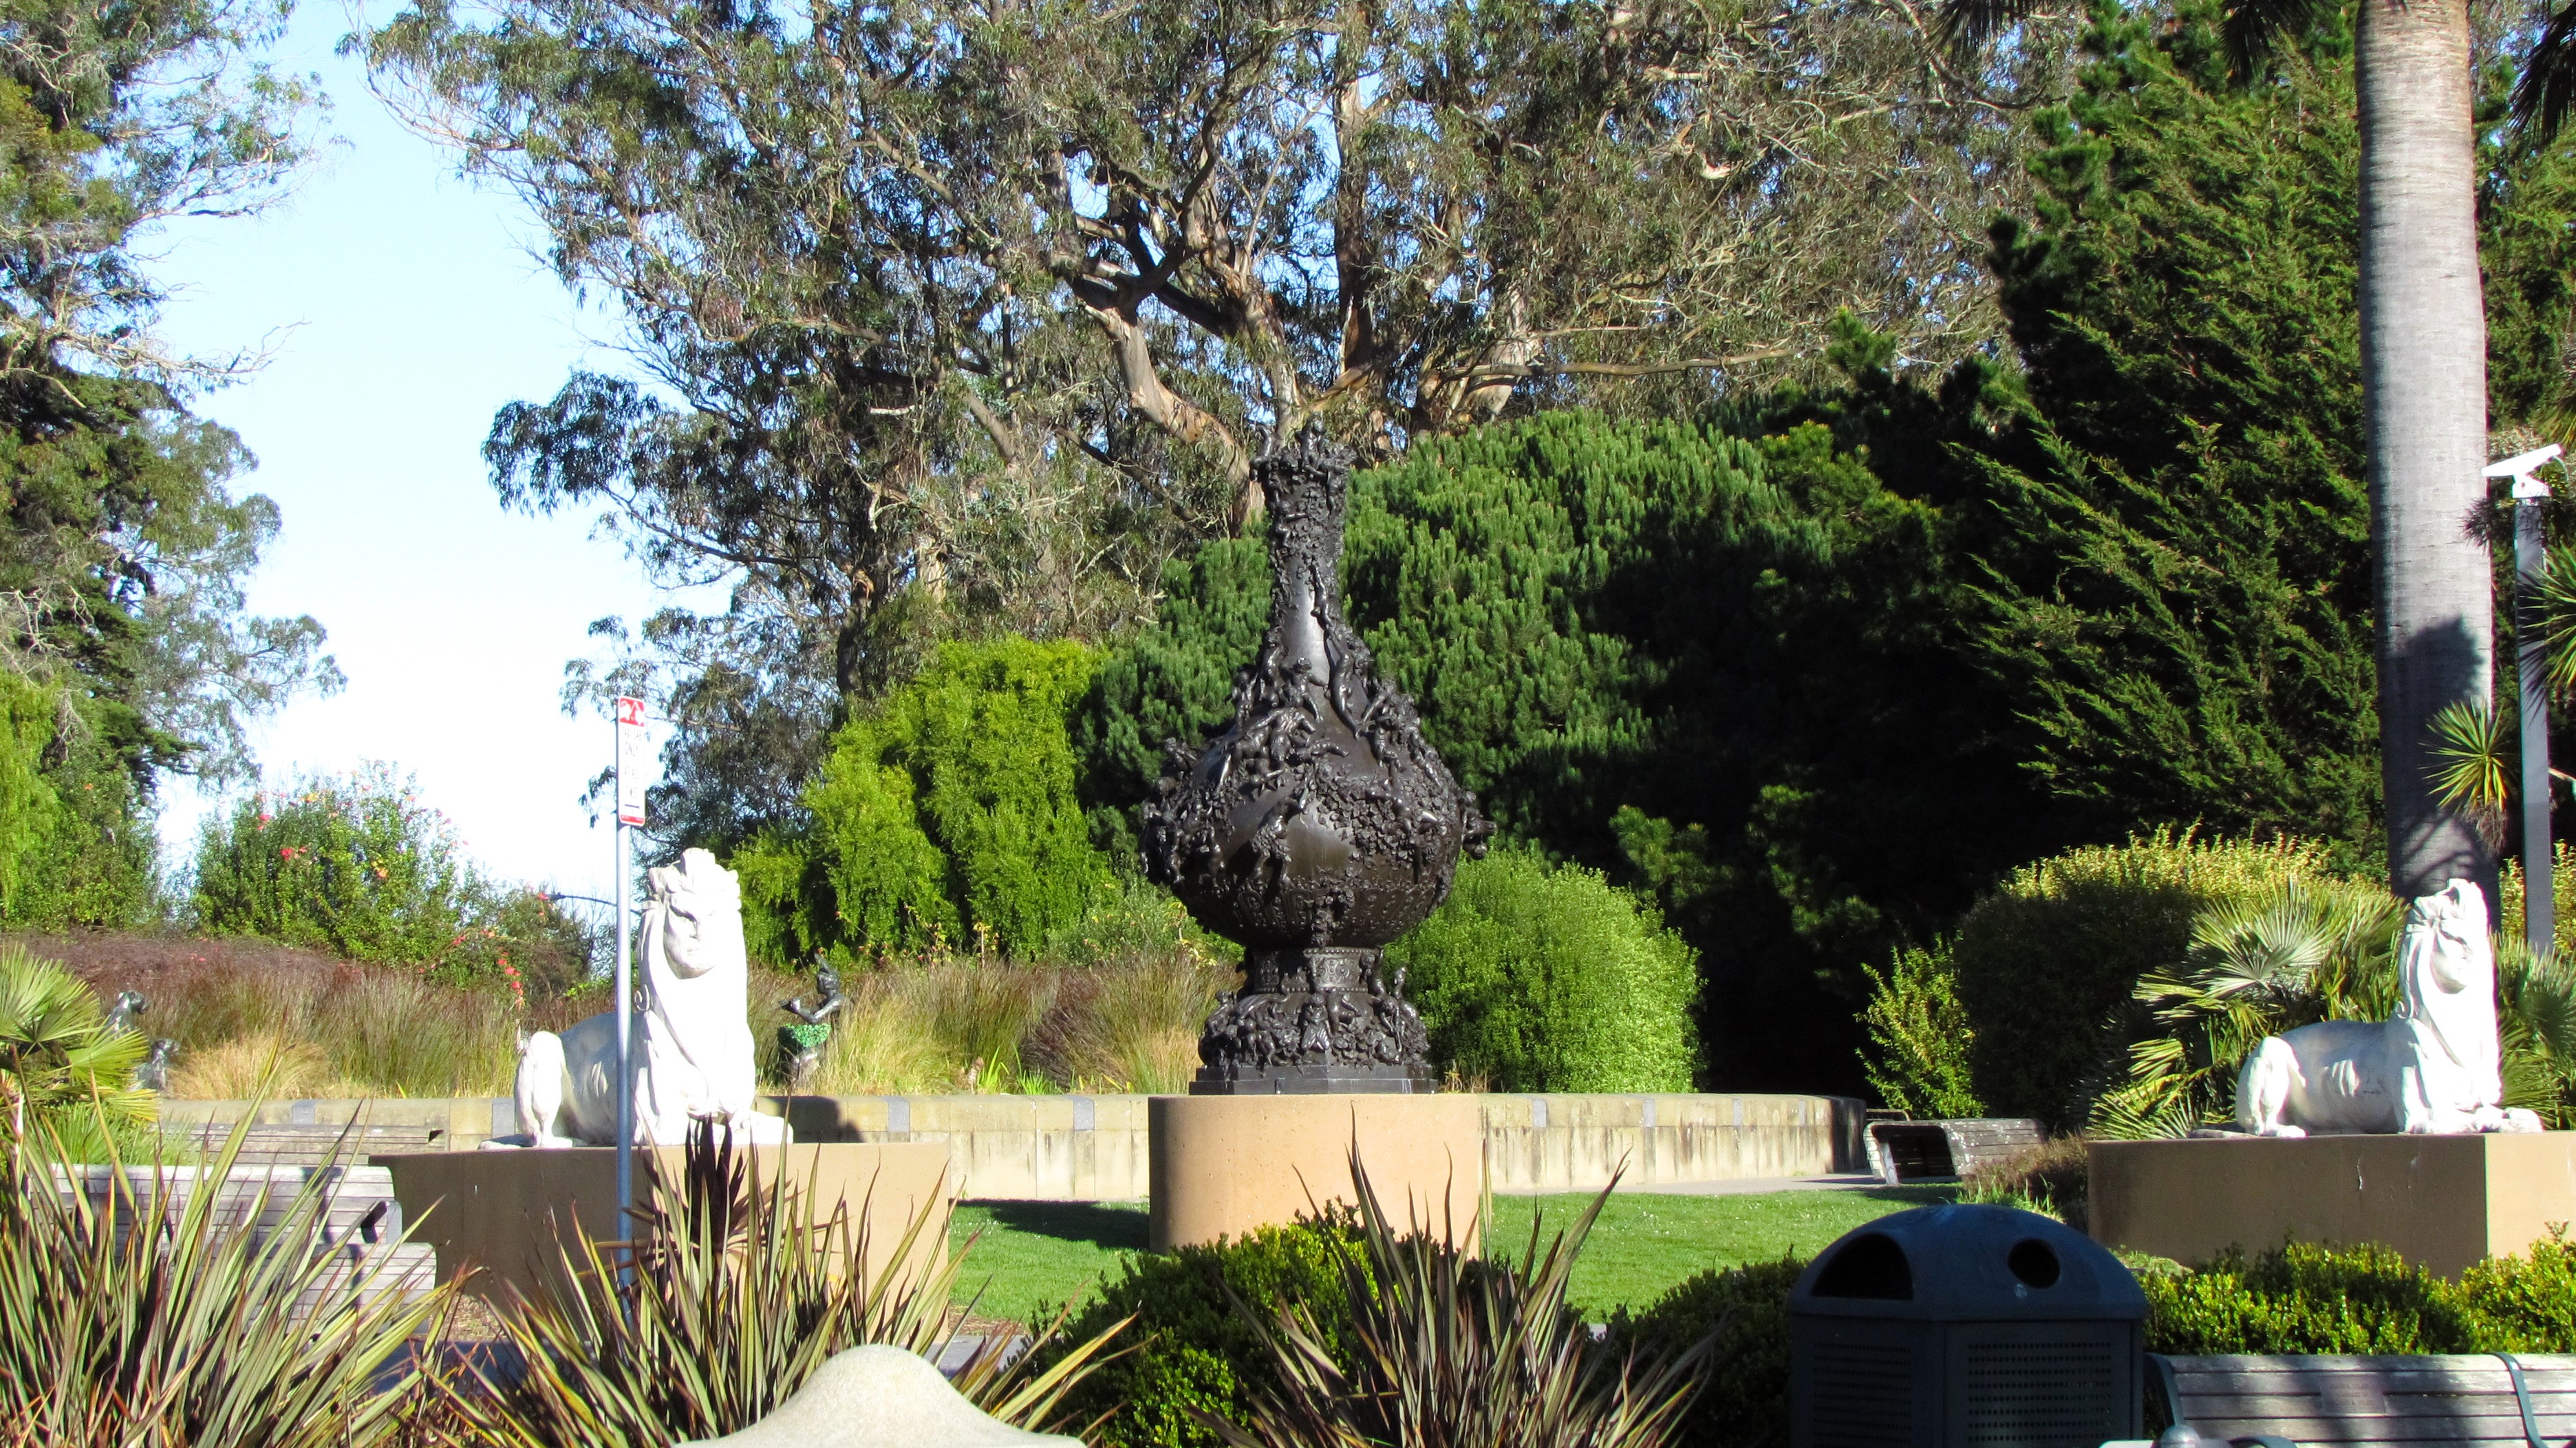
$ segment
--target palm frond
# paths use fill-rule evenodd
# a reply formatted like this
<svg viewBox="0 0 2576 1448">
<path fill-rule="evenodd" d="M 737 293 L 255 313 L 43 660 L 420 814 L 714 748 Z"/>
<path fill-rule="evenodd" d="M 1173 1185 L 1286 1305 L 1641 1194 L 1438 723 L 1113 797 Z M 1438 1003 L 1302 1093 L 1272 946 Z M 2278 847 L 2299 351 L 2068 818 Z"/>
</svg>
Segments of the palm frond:
<svg viewBox="0 0 2576 1448">
<path fill-rule="evenodd" d="M 2039 0 L 1945 0 L 1936 16 L 1936 29 L 1943 42 L 1957 52 L 1973 52 L 2004 31 L 2028 18 L 2041 8 Z"/>
<path fill-rule="evenodd" d="M 2553 696 L 2563 700 L 2576 696 L 2576 547 L 2561 546 L 2548 549 L 2540 576 L 2536 600 L 2547 683 Z M 2576 0 L 2572 0 L 2568 10 L 2562 12 L 2552 27 L 2576 17 Z M 2529 84 L 2531 72 L 2526 69 L 2524 83 Z"/>
<path fill-rule="evenodd" d="M 2322 0 L 2235 0 L 2227 6 L 2222 32 L 2233 72 L 2240 78 L 2251 76 L 2285 39 L 2294 38 L 2332 12 L 2334 7 Z"/>
<path fill-rule="evenodd" d="M 2556 138 L 2576 97 L 2576 0 L 2554 12 L 2524 63 L 2511 103 L 2512 122 L 2519 140 L 2526 144 L 2543 145 Z M 2553 681 L 2557 672 L 2553 657 Z"/>
<path fill-rule="evenodd" d="M 2173 1136 L 2232 1118 L 2236 1079 L 2244 1060 L 2264 1037 L 2324 1018 L 2382 1018 L 2394 1004 L 2393 946 L 2403 918 L 2401 904 L 2376 887 L 2358 882 L 2286 880 L 2269 891 L 2207 908 L 2194 921 L 2190 956 L 2180 969 L 2151 972 L 2133 990 L 2159 1031 L 2131 1044 L 2128 1078 L 2097 1096 L 2086 1130 L 2106 1138 Z"/>
</svg>

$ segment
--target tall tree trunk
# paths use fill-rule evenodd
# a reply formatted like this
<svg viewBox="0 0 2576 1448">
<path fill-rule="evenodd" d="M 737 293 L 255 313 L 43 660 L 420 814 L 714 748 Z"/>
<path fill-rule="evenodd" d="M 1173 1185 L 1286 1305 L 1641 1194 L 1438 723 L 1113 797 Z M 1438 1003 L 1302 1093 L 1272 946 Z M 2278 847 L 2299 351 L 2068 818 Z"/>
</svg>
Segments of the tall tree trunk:
<svg viewBox="0 0 2576 1448">
<path fill-rule="evenodd" d="M 2476 245 L 2468 23 L 2462 0 L 2362 0 L 2357 48 L 2361 152 L 2359 308 L 2370 491 L 2378 572 L 2379 678 L 2390 883 L 2402 897 L 2431 893 L 2455 877 L 2476 880 L 2493 896 L 2494 853 L 2464 821 L 2438 807 L 2430 780 L 2432 716 L 2451 701 L 2489 699 L 2492 597 L 2488 558 L 2465 526 L 2484 493 L 2486 422 L 2483 309 Z"/>
</svg>

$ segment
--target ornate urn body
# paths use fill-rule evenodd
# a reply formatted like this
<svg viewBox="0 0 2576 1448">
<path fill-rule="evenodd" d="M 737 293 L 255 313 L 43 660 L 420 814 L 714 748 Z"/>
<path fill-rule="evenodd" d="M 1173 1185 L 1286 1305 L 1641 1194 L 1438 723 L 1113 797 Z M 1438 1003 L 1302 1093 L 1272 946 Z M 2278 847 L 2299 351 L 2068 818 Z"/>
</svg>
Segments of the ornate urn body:
<svg viewBox="0 0 2576 1448">
<path fill-rule="evenodd" d="M 1234 722 L 1197 754 L 1169 741 L 1167 769 L 1143 815 L 1143 845 L 1148 875 L 1171 888 L 1203 926 L 1246 947 L 1245 986 L 1210 1016 L 1193 1094 L 1405 1092 L 1429 1085 L 1424 1024 L 1383 970 L 1381 946 L 1422 921 L 1448 893 L 1461 849 L 1481 855 L 1492 828 L 1422 737 L 1412 701 L 1376 676 L 1368 650 L 1341 618 L 1339 574 L 1350 455 L 1311 430 L 1254 465 L 1269 504 L 1272 593 L 1269 635 L 1234 690 Z"/>
</svg>

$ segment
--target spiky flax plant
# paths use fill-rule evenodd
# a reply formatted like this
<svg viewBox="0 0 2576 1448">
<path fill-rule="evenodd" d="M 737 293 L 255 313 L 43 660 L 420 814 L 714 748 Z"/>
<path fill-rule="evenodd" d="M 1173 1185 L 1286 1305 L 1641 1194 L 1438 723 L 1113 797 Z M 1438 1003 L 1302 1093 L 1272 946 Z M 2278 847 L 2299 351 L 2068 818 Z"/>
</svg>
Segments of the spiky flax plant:
<svg viewBox="0 0 2576 1448">
<path fill-rule="evenodd" d="M 1260 1328 L 1277 1367 L 1278 1387 L 1253 1389 L 1249 1421 L 1238 1425 L 1200 1411 L 1199 1419 L 1233 1448 L 1659 1448 L 1670 1440 L 1699 1387 L 1714 1334 L 1668 1357 L 1598 1343 L 1566 1298 L 1574 1262 L 1609 1192 L 1605 1190 L 1570 1228 L 1542 1245 L 1540 1223 L 1519 1255 L 1479 1256 L 1456 1243 L 1455 1223 L 1444 1222 L 1441 1235 L 1401 1230 L 1390 1220 L 1354 1150 L 1350 1166 L 1359 1197 L 1360 1243 L 1343 1252 L 1340 1276 L 1352 1313 L 1353 1365 L 1338 1368 L 1310 1309 L 1291 1304 Z"/>
<path fill-rule="evenodd" d="M 958 1260 L 934 1251 L 922 1234 L 939 1226 L 931 1209 L 918 1214 L 872 1274 L 866 1227 L 843 1202 L 818 1220 L 810 1184 L 763 1174 L 760 1160 L 702 1122 L 692 1130 L 675 1174 L 649 1169 L 650 1197 L 637 1211 L 631 1241 L 599 1241 L 575 1224 L 561 1246 L 551 1287 L 516 1301 L 504 1317 L 504 1333 L 527 1364 L 520 1376 L 475 1372 L 441 1384 L 459 1436 L 483 1448 L 668 1448 L 673 1442 L 718 1437 L 750 1426 L 795 1392 L 832 1354 L 860 1344 L 889 1344 L 929 1355 L 947 1340 Z M 1051 1422 L 1067 1389 L 1089 1372 L 1122 1322 L 1038 1372 L 1030 1367 L 1039 1353 L 1006 1353 L 1005 1334 L 990 1334 L 953 1383 L 970 1401 L 1003 1422 L 1034 1429 Z"/>
<path fill-rule="evenodd" d="M 238 1128 L 220 1149 L 182 1166 L 126 1159 L 103 1121 L 94 1132 L 104 1159 L 66 1166 L 62 1144 L 9 1152 L 9 1181 L 0 1192 L 0 1424 L 13 1425 L 29 1448 L 372 1448 L 389 1443 L 425 1400 L 411 1340 L 441 1331 L 453 1289 L 414 1289 L 358 1276 L 382 1257 L 353 1262 L 349 1244 L 333 1241 L 329 1208 L 339 1172 L 316 1168 L 288 1187 L 266 1170 L 235 1176 L 245 1129 Z"/>
</svg>

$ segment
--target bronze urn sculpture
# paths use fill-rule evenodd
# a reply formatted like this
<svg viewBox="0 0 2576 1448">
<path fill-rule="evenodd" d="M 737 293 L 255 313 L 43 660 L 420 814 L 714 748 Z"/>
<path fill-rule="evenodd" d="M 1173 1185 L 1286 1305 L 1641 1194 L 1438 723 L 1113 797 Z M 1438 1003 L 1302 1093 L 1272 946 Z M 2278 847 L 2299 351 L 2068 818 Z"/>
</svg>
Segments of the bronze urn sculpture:
<svg viewBox="0 0 2576 1448">
<path fill-rule="evenodd" d="M 1423 1021 L 1384 971 L 1381 947 L 1426 918 L 1448 893 L 1461 850 L 1480 857 L 1493 828 L 1422 736 L 1412 701 L 1376 674 L 1369 651 L 1342 619 L 1339 578 L 1350 454 L 1311 428 L 1253 466 L 1268 503 L 1272 591 L 1269 632 L 1255 660 L 1236 680 L 1233 723 L 1196 753 L 1167 740 L 1168 765 L 1142 820 L 1147 874 L 1172 889 L 1204 927 L 1245 946 L 1245 986 L 1214 1011 L 1202 1037 L 1194 1094 L 1405 1092 L 1431 1087 Z"/>
</svg>

